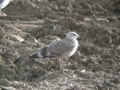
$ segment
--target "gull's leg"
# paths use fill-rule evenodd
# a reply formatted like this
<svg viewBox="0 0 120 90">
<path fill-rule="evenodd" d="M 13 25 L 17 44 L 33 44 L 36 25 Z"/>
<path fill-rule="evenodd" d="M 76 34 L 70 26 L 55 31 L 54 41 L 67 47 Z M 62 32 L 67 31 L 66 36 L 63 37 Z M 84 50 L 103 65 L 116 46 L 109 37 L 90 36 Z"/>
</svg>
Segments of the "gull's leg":
<svg viewBox="0 0 120 90">
<path fill-rule="evenodd" d="M 64 65 L 63 58 L 59 57 L 57 61 L 58 61 L 59 67 L 60 72 L 63 73 L 64 73 Z"/>
</svg>

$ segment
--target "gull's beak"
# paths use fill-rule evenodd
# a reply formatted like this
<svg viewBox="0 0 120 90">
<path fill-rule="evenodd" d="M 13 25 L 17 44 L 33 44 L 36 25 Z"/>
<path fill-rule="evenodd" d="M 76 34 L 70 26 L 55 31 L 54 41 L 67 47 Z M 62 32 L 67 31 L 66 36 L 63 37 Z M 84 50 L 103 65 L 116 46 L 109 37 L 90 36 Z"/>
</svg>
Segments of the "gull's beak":
<svg viewBox="0 0 120 90">
<path fill-rule="evenodd" d="M 81 35 L 77 34 L 77 37 L 80 38 L 80 36 Z"/>
<path fill-rule="evenodd" d="M 80 39 L 80 35 L 79 34 L 77 35 L 78 39 Z"/>
<path fill-rule="evenodd" d="M 78 36 L 78 40 L 81 40 L 81 38 L 82 37 Z"/>
</svg>

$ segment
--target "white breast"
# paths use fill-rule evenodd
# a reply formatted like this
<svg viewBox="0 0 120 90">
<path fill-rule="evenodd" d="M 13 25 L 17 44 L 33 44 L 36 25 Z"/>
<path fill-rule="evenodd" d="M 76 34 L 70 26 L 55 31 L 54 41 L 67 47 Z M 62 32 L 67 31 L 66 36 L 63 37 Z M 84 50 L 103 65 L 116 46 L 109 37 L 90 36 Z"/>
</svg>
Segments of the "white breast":
<svg viewBox="0 0 120 90">
<path fill-rule="evenodd" d="M 77 40 L 74 40 L 74 47 L 70 53 L 69 52 L 69 57 L 70 57 L 77 51 L 79 44 Z"/>
</svg>

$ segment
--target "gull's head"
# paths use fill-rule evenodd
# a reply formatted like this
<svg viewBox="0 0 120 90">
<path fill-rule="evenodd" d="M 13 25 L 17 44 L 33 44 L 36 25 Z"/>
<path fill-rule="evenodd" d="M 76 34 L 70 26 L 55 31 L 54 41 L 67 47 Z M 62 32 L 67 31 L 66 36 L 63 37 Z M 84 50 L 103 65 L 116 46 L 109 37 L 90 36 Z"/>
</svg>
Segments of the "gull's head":
<svg viewBox="0 0 120 90">
<path fill-rule="evenodd" d="M 69 32 L 66 34 L 66 38 L 73 39 L 77 39 L 79 36 L 80 35 L 75 32 Z"/>
</svg>

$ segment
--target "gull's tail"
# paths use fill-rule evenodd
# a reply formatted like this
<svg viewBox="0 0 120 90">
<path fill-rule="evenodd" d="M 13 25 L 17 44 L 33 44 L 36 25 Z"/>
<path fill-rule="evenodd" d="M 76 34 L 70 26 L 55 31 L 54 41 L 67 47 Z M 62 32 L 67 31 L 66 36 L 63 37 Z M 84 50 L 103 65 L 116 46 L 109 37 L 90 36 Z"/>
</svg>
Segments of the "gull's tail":
<svg viewBox="0 0 120 90">
<path fill-rule="evenodd" d="M 45 48 L 42 48 L 38 51 L 34 53 L 29 57 L 33 58 L 44 58 L 48 56 L 46 56 L 47 54 L 47 47 L 43 47 Z"/>
</svg>

